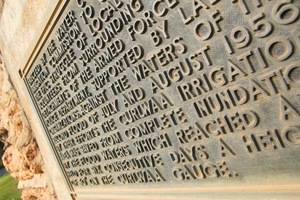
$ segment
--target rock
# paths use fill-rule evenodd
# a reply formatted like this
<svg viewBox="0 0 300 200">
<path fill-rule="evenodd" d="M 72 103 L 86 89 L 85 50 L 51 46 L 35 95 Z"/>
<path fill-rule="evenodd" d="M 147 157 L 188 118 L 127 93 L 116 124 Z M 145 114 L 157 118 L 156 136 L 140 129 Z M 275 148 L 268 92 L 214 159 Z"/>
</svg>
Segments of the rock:
<svg viewBox="0 0 300 200">
<path fill-rule="evenodd" d="M 23 190 L 22 195 L 22 199 L 25 200 L 56 200 L 57 198 L 55 194 L 50 192 L 48 188 L 38 188 L 36 189 L 27 189 Z"/>
<path fill-rule="evenodd" d="M 34 175 L 34 173 L 30 170 L 30 166 L 28 162 L 24 159 L 23 155 L 12 145 L 5 150 L 2 160 L 3 160 L 3 163 L 8 172 L 15 178 L 19 180 L 24 180 L 31 179 Z"/>
</svg>

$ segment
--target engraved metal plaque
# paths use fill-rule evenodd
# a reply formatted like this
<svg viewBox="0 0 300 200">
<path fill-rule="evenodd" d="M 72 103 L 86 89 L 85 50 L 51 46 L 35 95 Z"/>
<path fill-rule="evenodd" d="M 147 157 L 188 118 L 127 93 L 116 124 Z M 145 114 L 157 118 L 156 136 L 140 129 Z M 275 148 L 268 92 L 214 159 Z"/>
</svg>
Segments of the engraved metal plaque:
<svg viewBox="0 0 300 200">
<path fill-rule="evenodd" d="M 75 196 L 92 191 L 96 194 L 102 189 L 111 188 L 141 189 L 174 188 L 269 185 L 299 185 L 300 179 L 300 89 L 300 36 L 299 1 L 241 0 L 161 0 L 149 1 L 135 0 L 93 1 L 77 0 L 67 3 L 31 66 L 24 75 L 26 85 L 70 190 Z"/>
</svg>

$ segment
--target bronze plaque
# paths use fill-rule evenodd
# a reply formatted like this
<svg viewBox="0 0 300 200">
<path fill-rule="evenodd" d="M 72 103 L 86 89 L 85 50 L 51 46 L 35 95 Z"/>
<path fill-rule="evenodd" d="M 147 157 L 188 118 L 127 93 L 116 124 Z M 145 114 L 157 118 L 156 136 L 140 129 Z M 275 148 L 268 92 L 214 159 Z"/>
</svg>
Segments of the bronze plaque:
<svg viewBox="0 0 300 200">
<path fill-rule="evenodd" d="M 299 185 L 300 179 L 300 90 L 300 28 L 299 11 L 300 1 L 240 0 L 160 0 L 150 1 L 134 0 L 94 1 L 76 0 L 66 4 L 30 68 L 25 75 L 25 82 L 52 148 L 72 194 L 78 195 L 87 191 L 99 191 L 106 188 L 191 188 L 196 187 L 272 185 Z"/>
</svg>

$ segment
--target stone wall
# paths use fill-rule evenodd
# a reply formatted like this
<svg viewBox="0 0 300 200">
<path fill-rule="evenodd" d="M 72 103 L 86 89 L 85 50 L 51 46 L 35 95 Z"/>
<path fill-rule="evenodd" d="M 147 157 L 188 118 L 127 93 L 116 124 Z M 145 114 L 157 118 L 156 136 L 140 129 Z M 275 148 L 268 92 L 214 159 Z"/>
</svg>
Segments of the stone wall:
<svg viewBox="0 0 300 200">
<path fill-rule="evenodd" d="M 19 189 L 23 190 L 22 195 L 22 199 L 35 199 L 52 200 L 56 199 L 55 191 L 52 186 L 51 181 L 46 169 L 38 146 L 27 118 L 20 104 L 17 94 L 10 81 L 3 62 L 0 57 L 0 111 L 1 115 L 0 120 L 0 139 L 5 145 L 4 149 L 5 149 L 2 159 L 4 165 L 8 172 L 15 178 L 19 180 Z"/>
<path fill-rule="evenodd" d="M 26 0 L 16 1 L 0 0 L 0 49 L 1 53 L 0 82 L 0 101 L 1 117 L 0 124 L 2 140 L 5 140 L 6 150 L 3 159 L 6 167 L 13 177 L 19 179 L 19 188 L 23 190 L 23 199 L 61 199 L 66 200 L 71 199 L 68 188 L 64 182 L 63 178 L 49 144 L 46 138 L 42 127 L 39 122 L 23 81 L 19 74 L 20 70 L 24 69 L 25 65 L 42 34 L 59 0 Z M 56 184 L 51 184 L 54 180 Z"/>
</svg>

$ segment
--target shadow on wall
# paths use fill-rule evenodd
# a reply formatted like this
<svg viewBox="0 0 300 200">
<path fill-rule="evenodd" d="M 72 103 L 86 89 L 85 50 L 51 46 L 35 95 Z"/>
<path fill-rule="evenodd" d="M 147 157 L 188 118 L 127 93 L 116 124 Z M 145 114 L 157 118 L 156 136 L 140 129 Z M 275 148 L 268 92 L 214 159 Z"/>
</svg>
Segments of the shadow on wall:
<svg viewBox="0 0 300 200">
<path fill-rule="evenodd" d="M 0 157 L 2 157 L 4 152 L 4 144 L 0 139 Z"/>
<path fill-rule="evenodd" d="M 4 145 L 0 140 L 0 170 L 3 166 L 2 161 L 2 157 L 4 152 L 3 147 L 4 149 Z"/>
<path fill-rule="evenodd" d="M 2 14 L 3 9 L 4 1 L 5 0 L 0 0 L 0 18 Z"/>
<path fill-rule="evenodd" d="M 2 158 L 2 157 L 4 153 L 5 143 L 4 144 L 5 140 L 4 140 L 7 136 L 7 130 L 3 128 L 1 128 L 0 131 L 0 169 L 4 167 L 3 165 Z"/>
</svg>

